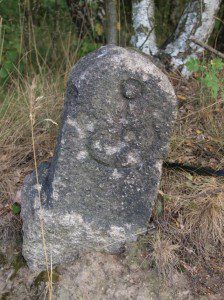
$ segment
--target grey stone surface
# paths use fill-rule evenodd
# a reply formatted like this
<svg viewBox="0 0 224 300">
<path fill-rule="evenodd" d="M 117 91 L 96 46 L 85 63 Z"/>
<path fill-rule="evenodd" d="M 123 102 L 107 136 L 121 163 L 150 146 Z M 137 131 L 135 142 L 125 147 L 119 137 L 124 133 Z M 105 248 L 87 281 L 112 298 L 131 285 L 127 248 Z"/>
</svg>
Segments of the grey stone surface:
<svg viewBox="0 0 224 300">
<path fill-rule="evenodd" d="M 162 161 L 167 152 L 172 124 L 175 117 L 176 98 L 172 87 L 166 76 L 150 61 L 148 57 L 136 51 L 115 46 L 105 46 L 81 59 L 73 68 L 68 81 L 62 124 L 53 160 L 39 167 L 39 185 L 37 185 L 34 173 L 26 178 L 22 191 L 23 245 L 23 254 L 30 267 L 34 269 L 43 268 L 45 263 L 40 226 L 40 217 L 44 220 L 46 242 L 49 255 L 52 259 L 53 264 L 74 260 L 79 253 L 91 249 L 113 253 L 119 252 L 126 242 L 134 241 L 139 234 L 146 232 L 154 200 L 156 196 L 161 174 Z M 42 210 L 38 196 L 38 188 L 41 192 Z"/>
</svg>

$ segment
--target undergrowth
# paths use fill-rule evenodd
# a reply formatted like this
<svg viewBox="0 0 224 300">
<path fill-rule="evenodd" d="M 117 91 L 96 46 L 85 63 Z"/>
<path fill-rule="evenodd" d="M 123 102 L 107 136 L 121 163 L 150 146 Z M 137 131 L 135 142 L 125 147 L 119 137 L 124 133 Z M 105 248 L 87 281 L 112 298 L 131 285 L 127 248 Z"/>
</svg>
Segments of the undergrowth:
<svg viewBox="0 0 224 300">
<path fill-rule="evenodd" d="M 36 83 L 34 93 L 35 102 L 33 105 L 35 122 L 34 131 L 38 164 L 52 156 L 58 128 L 60 123 L 60 117 L 66 86 L 67 76 L 75 62 L 84 55 L 100 46 L 87 38 L 80 39 L 77 35 L 68 10 L 63 0 L 60 6 L 60 15 L 56 17 L 52 11 L 54 7 L 52 3 L 48 1 L 35 9 L 41 14 L 37 17 L 32 11 L 28 0 L 26 4 L 17 4 L 3 5 L 4 19 L 0 17 L 0 143 L 0 166 L 1 174 L 0 179 L 1 201 L 13 198 L 25 175 L 33 169 L 33 151 L 31 142 L 29 89 L 34 79 Z M 27 9 L 29 13 L 28 19 L 23 19 Z"/>
<path fill-rule="evenodd" d="M 194 175 L 181 171 L 164 170 L 159 193 L 152 218 L 152 222 L 157 230 L 148 236 L 148 243 L 150 250 L 150 259 L 162 277 L 170 278 L 175 270 L 188 274 L 194 290 L 196 294 L 202 294 L 223 293 L 222 282 L 224 275 L 223 265 L 224 235 L 224 181 L 223 177 L 218 178 Z M 213 92 L 212 77 L 207 85 L 203 80 L 211 70 L 212 61 L 196 62 L 203 65 L 203 70 L 198 70 L 194 73 L 194 77 L 187 82 L 171 74 L 171 79 L 176 88 L 179 110 L 178 117 L 174 129 L 168 160 L 175 161 L 188 165 L 211 167 L 215 169 L 224 169 L 223 149 L 224 143 L 223 129 L 224 125 L 223 102 L 223 67 L 212 71 L 217 78 L 218 85 Z M 216 282 L 211 282 L 210 277 L 215 277 Z"/>
<path fill-rule="evenodd" d="M 64 0 L 60 5 L 60 15 L 55 15 L 51 10 L 53 4 L 49 1 L 39 7 L 31 7 L 31 1 L 12 3 L 7 6 L 5 2 L 0 4 L 3 8 L 4 19 L 0 16 L 0 129 L 0 217 L 10 221 L 13 217 L 14 211 L 14 203 L 20 200 L 19 190 L 26 175 L 31 172 L 40 162 L 48 160 L 53 154 L 57 134 L 60 123 L 60 119 L 67 79 L 67 75 L 76 61 L 82 56 L 95 49 L 101 45 L 85 37 L 80 39 L 77 35 Z M 47 251 L 47 245 L 45 239 L 43 215 L 40 219 L 40 226 L 45 255 L 48 278 L 47 286 L 48 298 L 52 300 L 52 272 L 49 265 L 50 261 Z M 17 225 L 21 230 L 21 224 L 19 220 Z M 35 15 L 34 11 L 38 11 L 41 15 Z"/>
<path fill-rule="evenodd" d="M 53 29 L 48 26 L 45 17 L 41 28 L 36 27 L 31 17 L 29 23 L 27 44 L 31 47 L 23 52 L 18 52 L 22 45 L 16 47 L 15 51 L 11 53 L 14 63 L 7 66 L 7 60 L 11 55 L 5 57 L 4 66 L 7 70 L 1 73 L 2 83 L 0 105 L 0 182 L 1 198 L 0 205 L 1 215 L 8 212 L 8 206 L 15 201 L 17 191 L 21 186 L 25 176 L 34 169 L 33 147 L 31 141 L 30 118 L 30 87 L 35 78 L 35 88 L 33 92 L 33 111 L 36 159 L 38 164 L 52 157 L 59 126 L 68 72 L 78 58 L 99 46 L 86 39 L 78 39 L 71 24 L 66 29 L 58 31 L 52 45 L 52 35 Z M 191 175 L 187 173 L 165 170 L 162 179 L 159 196 L 152 219 L 156 229 L 146 240 L 150 250 L 147 258 L 162 276 L 171 276 L 174 269 L 188 273 L 192 276 L 199 272 L 204 264 L 210 268 L 211 272 L 215 272 L 216 267 L 220 269 L 220 265 L 223 260 L 224 226 L 224 181 L 220 179 Z M 178 119 L 175 126 L 168 160 L 178 161 L 183 163 L 216 168 L 224 168 L 224 146 L 223 81 L 219 79 L 223 76 L 223 68 L 219 69 L 216 74 L 219 85 L 215 93 L 199 79 L 205 77 L 211 66 L 206 62 L 203 69 L 197 69 L 191 82 L 184 81 L 174 74 L 169 75 L 177 91 L 179 110 Z M 8 46 L 5 33 L 7 29 L 0 26 L 5 32 L 1 31 L 0 52 L 0 58 Z M 0 19 L 0 24 L 4 24 L 4 20 Z M 45 42 L 45 48 L 40 46 Z"/>
<path fill-rule="evenodd" d="M 178 119 L 174 131 L 175 131 L 172 139 L 170 155 L 169 159 L 183 163 L 191 164 L 201 166 L 206 166 L 218 169 L 220 168 L 224 168 L 224 161 L 223 157 L 224 151 L 224 133 L 223 129 L 224 119 L 223 109 L 224 93 L 224 83 L 222 79 L 224 70 L 222 65 L 222 69 L 210 69 L 213 61 L 204 61 L 202 64 L 203 68 L 193 74 L 195 76 L 188 82 L 179 79 L 176 77 L 172 79 L 176 87 L 179 108 Z M 213 83 L 213 78 L 216 78 L 215 83 Z"/>
<path fill-rule="evenodd" d="M 220 272 L 220 265 L 223 261 L 224 211 L 224 180 L 216 178 L 199 176 L 177 171 L 164 170 L 159 195 L 152 219 L 156 229 L 145 241 L 148 246 L 149 252 L 147 258 L 152 267 L 156 267 L 161 277 L 171 277 L 174 270 L 188 273 L 192 279 L 200 272 L 203 265 L 212 272 Z M 19 81 L 12 79 L 1 108 L 1 118 L 0 147 L 2 155 L 0 159 L 1 176 L 0 180 L 2 194 L 1 205 L 13 203 L 16 192 L 23 182 L 24 176 L 32 171 L 34 167 L 33 160 L 33 151 L 31 141 L 29 107 L 29 88 L 34 77 L 32 76 Z M 202 126 L 201 120 L 202 98 L 198 101 L 198 93 L 199 89 L 198 82 L 181 85 L 181 90 L 177 90 L 177 94 L 183 96 L 179 101 L 179 116 L 175 126 L 169 159 L 174 158 L 184 163 L 208 164 L 218 168 L 223 166 L 222 155 L 222 139 L 214 141 L 214 136 L 210 134 L 210 139 L 200 139 Z M 37 164 L 52 157 L 60 121 L 66 80 L 67 80 L 67 70 L 57 74 L 49 73 L 35 76 L 36 85 L 34 91 L 33 115 L 35 120 L 34 130 Z M 212 156 L 205 156 L 203 151 L 206 146 L 212 151 Z M 216 121 L 223 125 L 223 115 L 216 116 Z M 212 114 L 216 114 L 214 105 L 207 110 Z M 203 135 L 208 132 L 203 128 Z M 221 136 L 221 132 L 217 132 L 218 136 Z"/>
<path fill-rule="evenodd" d="M 224 178 L 201 176 L 183 171 L 164 169 L 158 195 L 149 226 L 148 234 L 140 239 L 138 246 L 141 252 L 139 265 L 144 268 L 151 267 L 156 269 L 161 280 L 173 284 L 176 275 L 181 273 L 188 277 L 194 296 L 214 294 L 223 294 L 223 287 L 224 271 L 223 267 L 224 255 Z M 168 74 L 176 90 L 178 101 L 178 116 L 174 127 L 169 156 L 167 160 L 195 166 L 196 169 L 202 167 L 211 167 L 215 169 L 224 169 L 223 150 L 224 137 L 223 132 L 224 125 L 223 110 L 223 80 L 219 80 L 223 73 L 223 67 L 213 70 L 218 79 L 215 93 L 211 82 L 205 84 L 203 78 L 207 76 L 206 72 L 211 68 L 212 61 L 203 61 L 196 64 L 203 64 L 203 72 L 195 72 L 189 82 L 173 74 Z"/>
</svg>

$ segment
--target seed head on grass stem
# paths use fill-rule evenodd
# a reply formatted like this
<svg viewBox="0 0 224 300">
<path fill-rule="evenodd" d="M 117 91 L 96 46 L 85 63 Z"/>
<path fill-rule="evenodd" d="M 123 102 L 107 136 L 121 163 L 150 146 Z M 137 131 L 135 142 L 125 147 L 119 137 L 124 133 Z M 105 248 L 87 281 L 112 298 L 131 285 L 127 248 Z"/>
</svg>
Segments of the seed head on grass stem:
<svg viewBox="0 0 224 300">
<path fill-rule="evenodd" d="M 45 237 L 44 218 L 44 214 L 41 199 L 41 190 L 39 182 L 38 169 L 36 156 L 35 141 L 34 131 L 35 119 L 35 105 L 34 107 L 35 101 L 35 94 L 36 82 L 34 78 L 31 85 L 31 86 L 28 87 L 29 91 L 30 107 L 30 120 L 31 132 L 32 144 L 34 160 L 34 164 L 36 177 L 36 181 L 38 188 L 37 190 L 40 207 L 40 216 L 39 214 L 40 222 L 40 227 L 42 239 L 46 267 L 48 278 L 48 282 L 49 300 L 53 299 L 52 298 L 52 270 L 53 269 L 49 270 L 49 259 L 47 250 L 47 246 Z"/>
</svg>

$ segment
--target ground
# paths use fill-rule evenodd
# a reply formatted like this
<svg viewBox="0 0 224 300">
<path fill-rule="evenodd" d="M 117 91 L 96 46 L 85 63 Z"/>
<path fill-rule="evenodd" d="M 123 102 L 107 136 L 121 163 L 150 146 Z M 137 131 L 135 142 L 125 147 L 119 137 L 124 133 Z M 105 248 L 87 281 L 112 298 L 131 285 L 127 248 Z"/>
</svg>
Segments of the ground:
<svg viewBox="0 0 224 300">
<path fill-rule="evenodd" d="M 147 253 L 142 251 L 140 243 L 135 243 L 127 246 L 125 253 L 118 255 L 112 255 L 100 253 L 89 253 L 83 254 L 73 263 L 68 265 L 60 266 L 53 270 L 53 299 L 75 299 L 79 300 L 106 299 L 127 299 L 155 300 L 159 299 L 164 300 L 175 299 L 179 300 L 202 299 L 222 299 L 221 294 L 200 295 L 192 289 L 191 283 L 186 273 L 175 270 L 165 278 L 160 276 L 156 270 L 150 267 L 150 263 Z M 44 299 L 48 296 L 46 271 L 39 274 L 30 272 L 19 252 L 18 243 L 15 239 L 15 244 L 8 246 L 8 254 L 11 246 L 14 249 L 8 257 L 8 262 L 3 261 L 3 254 L 1 259 L 0 280 L 0 299 Z M 197 282 L 197 285 L 205 284 L 205 281 Z M 10 244 L 13 240 L 10 238 Z"/>
<path fill-rule="evenodd" d="M 147 260 L 139 250 L 139 244 L 132 244 L 127 247 L 126 252 L 120 255 L 111 255 L 99 253 L 89 253 L 81 255 L 76 261 L 68 266 L 60 266 L 53 271 L 53 299 L 113 299 L 139 299 L 146 300 L 150 299 L 154 300 L 158 299 L 165 300 L 178 299 L 182 300 L 187 299 L 195 299 L 194 295 L 192 292 L 186 275 L 175 271 L 166 279 L 159 277 L 157 272 L 149 267 Z M 33 273 L 28 269 L 19 252 L 14 252 L 13 259 L 11 264 L 6 262 L 1 266 L 0 275 L 0 293 L 1 299 L 45 299 L 47 292 L 47 280 L 46 273 L 37 274 Z M 200 299 L 222 299 L 217 295 L 214 297 L 206 297 L 200 296 Z"/>
<path fill-rule="evenodd" d="M 71 265 L 57 268 L 53 273 L 53 294 L 55 299 L 197 299 L 222 299 L 224 292 L 223 282 L 224 276 L 223 260 L 224 208 L 224 178 L 200 176 L 177 170 L 164 169 L 163 175 L 153 215 L 150 221 L 148 235 L 140 238 L 137 244 L 129 245 L 125 253 L 115 256 L 97 253 L 82 254 L 78 260 Z M 14 204 L 20 201 L 19 189 L 25 177 L 34 167 L 31 135 L 30 116 L 34 119 L 34 137 L 37 163 L 52 157 L 62 105 L 64 87 L 61 82 L 66 82 L 66 78 L 46 78 L 31 85 L 28 81 L 22 84 L 14 86 L 6 97 L 8 102 L 3 102 L 1 113 L 0 167 L 1 171 L 0 182 L 1 192 L 0 217 L 0 299 L 45 299 L 47 288 L 46 274 L 33 274 L 27 267 L 21 255 L 21 220 Z M 178 118 L 174 130 L 168 160 L 200 166 L 209 166 L 217 169 L 224 168 L 223 149 L 224 138 L 223 134 L 224 118 L 221 94 L 215 98 L 197 79 L 183 80 L 176 74 L 168 74 L 176 90 L 179 108 Z"/>
</svg>

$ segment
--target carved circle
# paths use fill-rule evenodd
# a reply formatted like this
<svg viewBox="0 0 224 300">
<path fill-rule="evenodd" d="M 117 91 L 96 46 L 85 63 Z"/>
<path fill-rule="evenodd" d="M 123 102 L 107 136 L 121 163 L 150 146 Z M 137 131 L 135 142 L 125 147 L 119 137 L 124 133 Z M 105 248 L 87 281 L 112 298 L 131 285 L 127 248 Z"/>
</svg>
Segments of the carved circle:
<svg viewBox="0 0 224 300">
<path fill-rule="evenodd" d="M 141 96 L 142 90 L 142 85 L 138 80 L 131 78 L 122 83 L 122 92 L 124 97 L 128 99 L 133 99 L 138 97 Z"/>
</svg>

